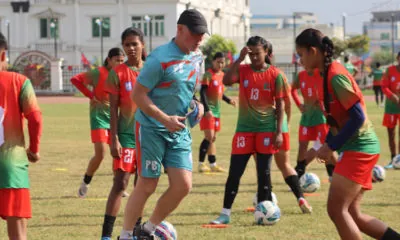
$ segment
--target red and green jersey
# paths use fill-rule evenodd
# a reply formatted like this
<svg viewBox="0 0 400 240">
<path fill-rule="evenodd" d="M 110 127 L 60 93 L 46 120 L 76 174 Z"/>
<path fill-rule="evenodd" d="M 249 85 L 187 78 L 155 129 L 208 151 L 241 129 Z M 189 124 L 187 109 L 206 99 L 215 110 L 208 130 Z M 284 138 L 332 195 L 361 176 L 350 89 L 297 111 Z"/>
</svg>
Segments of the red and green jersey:
<svg viewBox="0 0 400 240">
<path fill-rule="evenodd" d="M 302 114 L 300 122 L 300 126 L 305 126 L 307 127 L 314 126 L 326 123 L 326 120 L 323 112 L 321 108 L 321 100 L 322 86 L 323 80 L 319 73 L 315 72 L 311 74 L 306 71 L 301 71 L 295 79 L 292 84 L 292 89 L 299 89 L 303 97 L 304 112 Z"/>
<path fill-rule="evenodd" d="M 337 131 L 340 131 L 349 119 L 348 110 L 359 101 L 361 105 L 366 119 L 362 126 L 344 145 L 339 151 L 353 151 L 362 152 L 370 154 L 375 154 L 380 152 L 380 144 L 372 125 L 368 118 L 367 114 L 366 107 L 362 93 L 352 75 L 339 63 L 333 62 L 329 70 L 328 77 L 328 85 L 330 108 L 330 112 L 332 116 L 338 124 L 338 128 Z M 331 129 L 332 134 L 336 132 Z"/>
<path fill-rule="evenodd" d="M 263 70 L 259 71 L 253 70 L 251 65 L 241 65 L 239 69 L 239 82 L 240 86 L 239 91 L 239 113 L 236 131 L 239 132 L 275 132 L 276 128 L 275 99 L 287 97 L 289 88 L 288 84 L 285 82 L 284 77 L 276 67 L 269 65 Z"/>
<path fill-rule="evenodd" d="M 345 63 L 344 66 L 349 73 L 353 76 L 355 72 L 355 67 L 352 63 L 348 62 L 349 63 Z"/>
<path fill-rule="evenodd" d="M 381 86 L 381 84 L 384 73 L 381 69 L 375 69 L 372 71 L 373 79 L 373 86 Z"/>
<path fill-rule="evenodd" d="M 387 70 L 383 77 L 382 84 L 382 88 L 386 88 L 393 94 L 399 97 L 400 97 L 400 72 L 398 71 L 396 66 L 390 66 Z M 400 114 L 400 106 L 396 103 L 390 100 L 390 98 L 386 98 L 388 99 L 385 102 L 385 113 L 390 114 Z"/>
<path fill-rule="evenodd" d="M 106 91 L 111 94 L 118 95 L 119 97 L 119 107 L 118 130 L 118 136 L 121 146 L 125 148 L 135 148 L 136 145 L 135 140 L 135 120 L 134 116 L 137 108 L 136 104 L 133 102 L 131 96 L 133 87 L 136 82 L 137 76 L 139 75 L 140 69 L 128 66 L 125 62 L 125 64 L 121 64 L 110 71 L 108 78 L 106 82 Z"/>
<path fill-rule="evenodd" d="M 108 93 L 105 92 L 105 83 L 107 79 L 109 72 L 107 68 L 103 66 L 92 70 L 88 72 L 79 74 L 74 78 L 81 82 L 85 85 L 90 85 L 93 89 L 93 96 L 100 102 L 98 103 L 91 104 L 90 109 L 90 125 L 92 130 L 97 129 L 110 129 L 110 106 Z"/>
<path fill-rule="evenodd" d="M 221 71 L 217 73 L 215 72 L 211 69 L 209 69 L 203 76 L 202 85 L 204 85 L 208 86 L 206 94 L 207 98 L 207 102 L 209 107 L 213 114 L 215 118 L 220 118 L 220 110 L 224 88 L 223 82 L 224 72 Z"/>
<path fill-rule="evenodd" d="M 30 81 L 25 76 L 12 72 L 0 72 L 0 188 L 29 188 L 28 161 L 25 146 L 23 126 L 23 117 L 40 110 L 36 98 L 34 90 Z"/>
</svg>

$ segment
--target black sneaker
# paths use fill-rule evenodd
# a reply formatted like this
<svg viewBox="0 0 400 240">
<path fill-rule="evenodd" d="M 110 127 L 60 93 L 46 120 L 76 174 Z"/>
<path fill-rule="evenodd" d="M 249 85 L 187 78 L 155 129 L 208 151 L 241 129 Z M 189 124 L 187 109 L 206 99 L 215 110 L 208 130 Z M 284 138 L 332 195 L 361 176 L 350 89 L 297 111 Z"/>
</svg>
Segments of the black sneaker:
<svg viewBox="0 0 400 240">
<path fill-rule="evenodd" d="M 134 240 L 136 236 L 136 240 L 155 240 L 159 239 L 155 237 L 154 234 L 150 234 L 144 230 L 144 224 L 141 225 L 137 226 L 135 226 L 134 235 L 133 233 L 134 238 Z"/>
</svg>

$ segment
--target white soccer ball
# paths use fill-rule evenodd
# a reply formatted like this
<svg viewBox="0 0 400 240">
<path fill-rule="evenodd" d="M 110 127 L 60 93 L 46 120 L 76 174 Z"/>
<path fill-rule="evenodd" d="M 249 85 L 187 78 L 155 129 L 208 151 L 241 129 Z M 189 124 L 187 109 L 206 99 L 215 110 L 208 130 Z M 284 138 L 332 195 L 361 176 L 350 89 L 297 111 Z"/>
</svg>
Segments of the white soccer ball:
<svg viewBox="0 0 400 240">
<path fill-rule="evenodd" d="M 397 155 L 393 158 L 392 162 L 393 168 L 398 169 L 400 169 L 400 154 L 398 155 Z"/>
<path fill-rule="evenodd" d="M 320 180 L 318 176 L 316 174 L 312 173 L 306 173 L 300 178 L 299 183 L 300 181 L 300 186 L 305 193 L 312 193 L 320 189 Z"/>
<path fill-rule="evenodd" d="M 261 225 L 272 225 L 276 223 L 280 220 L 281 213 L 279 207 L 271 201 L 264 201 L 257 204 L 254 214 L 256 224 Z"/>
<path fill-rule="evenodd" d="M 271 194 L 272 196 L 272 202 L 276 204 L 277 206 L 278 204 L 278 200 L 276 194 L 272 192 Z M 256 193 L 253 199 L 253 206 L 256 207 L 258 203 L 258 193 Z"/>
<path fill-rule="evenodd" d="M 177 233 L 175 228 L 174 228 L 172 224 L 166 221 L 162 221 L 157 227 L 155 232 L 155 236 L 156 236 L 161 240 L 176 240 L 177 238 Z"/>
<path fill-rule="evenodd" d="M 372 171 L 372 178 L 373 182 L 382 182 L 385 178 L 386 175 L 385 170 L 382 166 L 378 165 L 375 165 Z"/>
</svg>

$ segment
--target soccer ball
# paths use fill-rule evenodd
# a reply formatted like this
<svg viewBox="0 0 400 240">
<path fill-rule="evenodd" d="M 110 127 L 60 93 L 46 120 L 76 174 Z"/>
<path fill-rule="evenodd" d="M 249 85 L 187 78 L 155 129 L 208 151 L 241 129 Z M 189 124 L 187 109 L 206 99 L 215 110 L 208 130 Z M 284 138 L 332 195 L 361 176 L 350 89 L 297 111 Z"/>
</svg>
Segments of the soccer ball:
<svg viewBox="0 0 400 240">
<path fill-rule="evenodd" d="M 272 225 L 276 223 L 280 220 L 281 213 L 279 207 L 271 201 L 264 201 L 257 204 L 254 214 L 256 224 L 261 225 Z"/>
<path fill-rule="evenodd" d="M 300 181 L 300 186 L 305 193 L 311 193 L 317 191 L 320 187 L 320 180 L 318 176 L 316 174 L 312 173 L 306 173 L 300 178 L 299 183 Z"/>
<path fill-rule="evenodd" d="M 393 168 L 398 169 L 400 169 L 400 155 L 398 155 L 394 157 L 392 161 Z"/>
<path fill-rule="evenodd" d="M 272 202 L 276 205 L 278 205 L 278 200 L 276 194 L 272 192 L 271 194 L 272 196 Z M 258 203 L 258 193 L 256 193 L 253 199 L 253 206 L 256 207 Z"/>
<path fill-rule="evenodd" d="M 386 173 L 385 175 L 385 170 L 382 166 L 378 165 L 375 165 L 372 171 L 372 178 L 373 182 L 381 182 L 385 179 Z"/>
<path fill-rule="evenodd" d="M 166 221 L 162 221 L 157 227 L 155 232 L 155 236 L 156 236 L 161 240 L 176 240 L 177 238 L 177 233 L 175 228 L 174 228 L 172 224 Z"/>
</svg>

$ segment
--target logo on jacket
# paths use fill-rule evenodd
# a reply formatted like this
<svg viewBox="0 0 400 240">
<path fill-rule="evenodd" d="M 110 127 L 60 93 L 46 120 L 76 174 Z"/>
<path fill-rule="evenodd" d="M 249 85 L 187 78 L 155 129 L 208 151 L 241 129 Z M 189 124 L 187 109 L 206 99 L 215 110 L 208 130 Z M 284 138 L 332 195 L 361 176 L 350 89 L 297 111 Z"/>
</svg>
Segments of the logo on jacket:
<svg viewBox="0 0 400 240">
<path fill-rule="evenodd" d="M 243 84 L 244 82 L 244 87 L 247 88 L 249 84 L 249 80 L 244 80 Z"/>
<path fill-rule="evenodd" d="M 132 89 L 132 83 L 131 82 L 127 82 L 126 81 L 125 86 L 126 91 L 131 91 Z"/>
</svg>

